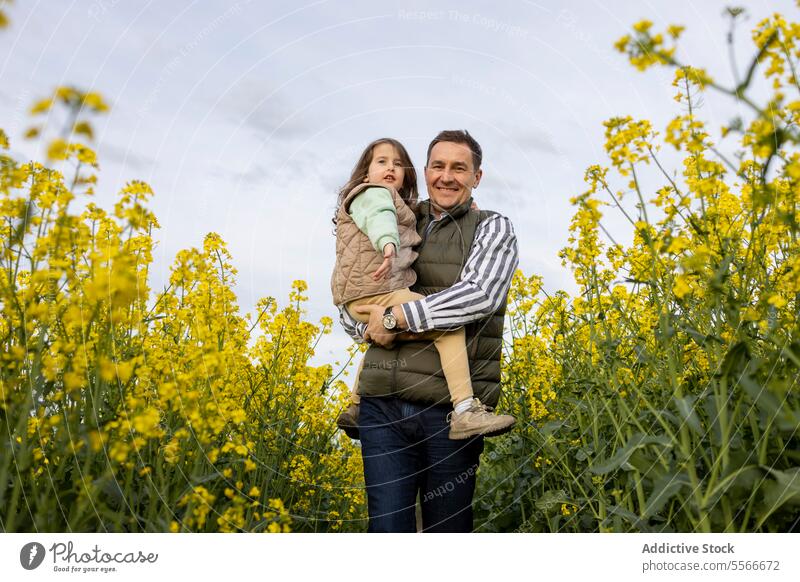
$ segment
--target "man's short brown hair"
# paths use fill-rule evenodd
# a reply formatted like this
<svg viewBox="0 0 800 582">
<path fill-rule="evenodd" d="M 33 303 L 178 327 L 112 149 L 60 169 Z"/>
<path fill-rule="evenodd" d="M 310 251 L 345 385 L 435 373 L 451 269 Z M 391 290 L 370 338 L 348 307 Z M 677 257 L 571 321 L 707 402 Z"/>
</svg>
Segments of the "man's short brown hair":
<svg viewBox="0 0 800 582">
<path fill-rule="evenodd" d="M 437 135 L 430 144 L 427 151 L 426 166 L 428 165 L 433 147 L 440 142 L 452 142 L 466 145 L 471 150 L 474 170 L 476 173 L 480 168 L 482 157 L 482 151 L 481 147 L 475 139 L 465 130 L 444 130 Z"/>
</svg>

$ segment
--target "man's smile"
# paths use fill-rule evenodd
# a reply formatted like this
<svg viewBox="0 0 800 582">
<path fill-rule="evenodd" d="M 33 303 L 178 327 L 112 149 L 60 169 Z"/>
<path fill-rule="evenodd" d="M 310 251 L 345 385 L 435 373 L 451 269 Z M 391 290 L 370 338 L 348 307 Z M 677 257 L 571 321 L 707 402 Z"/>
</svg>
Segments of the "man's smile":
<svg viewBox="0 0 800 582">
<path fill-rule="evenodd" d="M 459 188 L 452 186 L 435 185 L 436 189 L 447 192 L 458 192 Z"/>
</svg>

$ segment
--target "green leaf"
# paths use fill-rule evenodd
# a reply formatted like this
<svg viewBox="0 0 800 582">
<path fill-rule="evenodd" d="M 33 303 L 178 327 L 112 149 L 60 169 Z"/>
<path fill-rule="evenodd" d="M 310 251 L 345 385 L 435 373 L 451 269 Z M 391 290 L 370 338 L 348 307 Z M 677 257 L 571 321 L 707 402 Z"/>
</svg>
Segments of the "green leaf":
<svg viewBox="0 0 800 582">
<path fill-rule="evenodd" d="M 729 268 L 734 258 L 732 254 L 727 253 L 716 269 L 709 283 L 711 288 L 724 293 L 725 289 L 725 284 L 731 274 Z"/>
<path fill-rule="evenodd" d="M 740 379 L 741 385 L 754 401 L 758 409 L 770 419 L 774 420 L 778 429 L 795 433 L 800 426 L 800 411 L 792 409 L 786 405 L 786 398 L 779 399 L 768 387 L 764 386 L 750 376 L 744 374 Z"/>
<path fill-rule="evenodd" d="M 108 505 L 113 509 L 119 509 L 123 507 L 127 504 L 124 493 L 118 481 L 112 476 L 105 475 L 94 480 L 92 484 L 94 488 L 105 500 Z"/>
<path fill-rule="evenodd" d="M 661 409 L 657 409 L 650 411 L 644 411 L 642 418 L 643 419 L 647 418 L 647 416 L 652 415 L 654 418 L 654 422 L 658 422 L 662 419 L 665 419 L 673 424 L 677 427 L 682 423 L 674 413 L 667 409 Z"/>
<path fill-rule="evenodd" d="M 634 346 L 635 358 L 635 362 L 639 364 L 643 364 L 647 363 L 652 362 L 652 358 L 649 353 L 645 347 L 638 344 Z"/>
<path fill-rule="evenodd" d="M 677 472 L 672 472 L 664 475 L 655 481 L 653 490 L 646 502 L 644 514 L 644 518 L 650 518 L 661 510 L 667 502 L 680 492 L 684 487 L 688 487 L 691 483 L 685 474 Z"/>
<path fill-rule="evenodd" d="M 797 341 L 793 341 L 790 345 L 783 348 L 782 353 L 787 357 L 794 363 L 797 368 L 800 368 L 800 357 L 795 350 L 800 350 L 800 346 L 799 346 Z"/>
<path fill-rule="evenodd" d="M 698 345 L 703 346 L 711 340 L 715 341 L 721 344 L 725 342 L 720 338 L 711 334 L 704 334 L 689 326 L 684 324 L 680 324 L 679 329 L 691 337 Z"/>
<path fill-rule="evenodd" d="M 770 516 L 785 504 L 800 504 L 800 466 L 783 471 L 762 466 L 762 468 L 772 474 L 776 478 L 764 486 L 765 493 L 764 502 L 765 511 L 757 523 L 756 528 L 760 528 Z"/>
<path fill-rule="evenodd" d="M 564 421 L 548 421 L 541 427 L 539 431 L 542 435 L 547 436 L 553 435 L 561 429 L 569 425 Z"/>
<path fill-rule="evenodd" d="M 716 446 L 720 446 L 722 442 L 722 433 L 721 429 L 719 411 L 717 407 L 715 396 L 711 394 L 704 399 L 704 407 L 707 418 L 709 422 L 709 432 L 711 439 L 711 443 Z"/>
<path fill-rule="evenodd" d="M 656 436 L 651 436 L 640 433 L 635 433 L 623 448 L 617 450 L 613 456 L 604 462 L 600 462 L 589 469 L 595 474 L 604 474 L 618 469 L 626 465 L 630 457 L 635 450 L 650 444 L 657 444 L 666 447 L 671 447 L 671 443 L 670 438 L 664 435 Z"/>
<path fill-rule="evenodd" d="M 652 454 L 642 449 L 640 449 L 633 452 L 628 460 L 627 464 L 634 468 L 640 473 L 642 477 L 654 481 L 661 477 L 665 472 L 665 468 L 663 462 L 660 457 L 653 458 Z"/>
<path fill-rule="evenodd" d="M 560 490 L 549 490 L 544 493 L 536 500 L 535 505 L 536 508 L 546 514 L 548 514 L 559 508 L 561 504 L 570 501 L 564 490 L 558 489 Z"/>
<path fill-rule="evenodd" d="M 688 395 L 681 398 L 674 398 L 675 406 L 682 419 L 695 434 L 702 437 L 705 433 L 702 428 L 700 420 L 695 408 L 696 401 L 696 397 L 692 395 Z"/>
<path fill-rule="evenodd" d="M 714 504 L 724 495 L 729 495 L 729 491 L 737 487 L 743 488 L 749 491 L 754 487 L 757 487 L 756 481 L 761 479 L 762 474 L 758 469 L 756 465 L 745 465 L 727 474 L 707 495 L 709 506 Z"/>
<path fill-rule="evenodd" d="M 632 512 L 619 506 L 609 506 L 607 512 L 609 517 L 616 516 L 623 518 L 640 531 L 650 531 L 650 528 L 647 523 L 638 516 Z M 604 525 L 608 524 L 609 520 L 608 518 L 604 521 Z"/>
<path fill-rule="evenodd" d="M 731 347 L 725 355 L 720 366 L 719 376 L 738 376 L 740 371 L 746 366 L 748 361 L 751 359 L 749 349 L 747 345 L 744 341 L 739 341 Z"/>
</svg>

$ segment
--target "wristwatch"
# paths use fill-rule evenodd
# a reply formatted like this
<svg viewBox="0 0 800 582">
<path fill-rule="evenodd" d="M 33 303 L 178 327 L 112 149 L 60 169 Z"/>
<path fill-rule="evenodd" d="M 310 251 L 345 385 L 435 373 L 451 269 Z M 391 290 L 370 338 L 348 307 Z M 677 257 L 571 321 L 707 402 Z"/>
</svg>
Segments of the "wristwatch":
<svg viewBox="0 0 800 582">
<path fill-rule="evenodd" d="M 394 330 L 397 325 L 397 319 L 392 312 L 392 307 L 388 307 L 384 313 L 383 318 L 383 325 L 386 330 Z"/>
</svg>

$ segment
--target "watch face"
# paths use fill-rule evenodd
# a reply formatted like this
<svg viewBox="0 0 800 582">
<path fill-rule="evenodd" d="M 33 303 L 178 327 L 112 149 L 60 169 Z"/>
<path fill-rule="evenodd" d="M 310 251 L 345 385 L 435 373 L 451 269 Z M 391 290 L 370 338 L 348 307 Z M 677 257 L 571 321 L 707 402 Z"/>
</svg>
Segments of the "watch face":
<svg viewBox="0 0 800 582">
<path fill-rule="evenodd" d="M 397 322 L 396 317 L 390 313 L 383 316 L 383 324 L 386 330 L 390 330 L 395 328 Z"/>
</svg>

